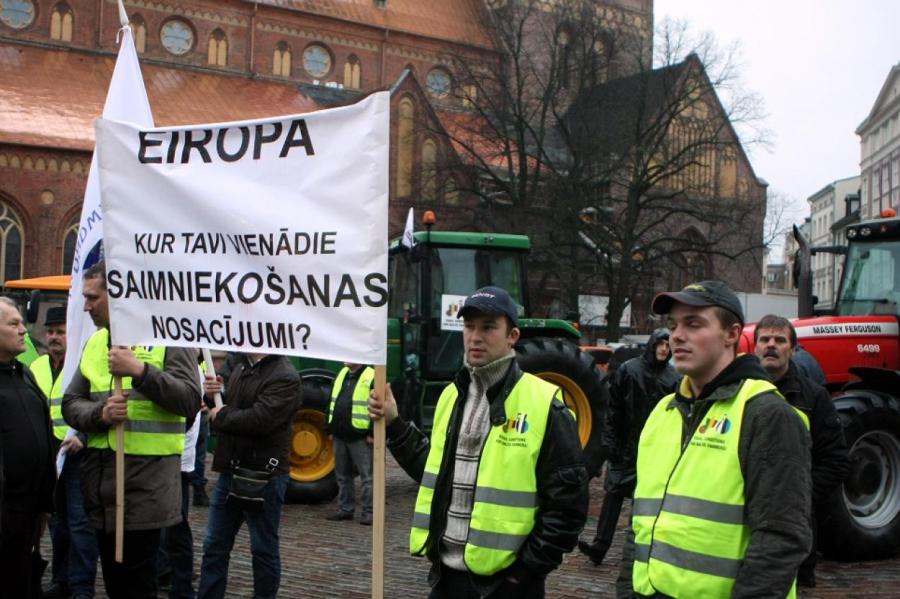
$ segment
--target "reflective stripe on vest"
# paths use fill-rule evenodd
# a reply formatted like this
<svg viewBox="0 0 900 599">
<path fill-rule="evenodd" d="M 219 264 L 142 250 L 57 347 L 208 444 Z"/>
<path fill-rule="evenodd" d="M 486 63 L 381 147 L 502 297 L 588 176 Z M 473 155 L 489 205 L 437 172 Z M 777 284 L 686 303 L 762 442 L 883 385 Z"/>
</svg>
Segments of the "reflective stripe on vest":
<svg viewBox="0 0 900 599">
<path fill-rule="evenodd" d="M 683 418 L 676 407 L 668 408 L 675 394 L 666 396 L 655 407 L 641 433 L 637 461 L 637 486 L 635 491 L 632 517 L 635 536 L 635 560 L 632 578 L 634 590 L 641 595 L 662 594 L 673 597 L 730 597 L 750 536 L 750 530 L 745 519 L 744 481 L 740 465 L 738 449 L 745 405 L 758 395 L 777 391 L 769 381 L 747 379 L 733 397 L 716 401 L 700 423 L 682 453 Z M 796 585 L 792 585 L 788 597 L 796 597 Z"/>
<path fill-rule="evenodd" d="M 525 372 L 504 402 L 506 421 L 503 425 L 492 426 L 485 443 L 479 462 L 473 506 L 464 557 L 467 568 L 472 572 L 481 575 L 491 575 L 509 566 L 516 560 L 517 552 L 533 529 L 537 510 L 536 464 L 545 433 L 552 399 L 558 391 L 557 387 Z M 440 541 L 429 537 L 430 519 L 435 483 L 444 454 L 447 434 L 457 397 L 456 387 L 452 384 L 446 387 L 438 400 L 433 425 L 430 449 L 416 503 L 410 537 L 410 552 L 414 555 L 425 555 L 429 545 Z"/>
<path fill-rule="evenodd" d="M 373 367 L 366 367 L 359 376 L 352 395 L 351 422 L 354 428 L 361 431 L 369 430 L 370 420 L 368 413 L 368 400 L 372 383 L 375 373 Z M 336 402 L 346 377 L 349 372 L 349 368 L 345 366 L 336 377 L 332 389 L 328 423 L 332 421 Z"/>
<path fill-rule="evenodd" d="M 43 355 L 32 362 L 30 368 L 40 388 L 49 400 L 49 407 L 53 433 L 58 440 L 64 440 L 68 427 L 62 416 L 61 406 L 63 395 L 61 371 L 54 380 L 49 355 Z"/>
<path fill-rule="evenodd" d="M 127 401 L 127 419 L 124 424 L 125 438 L 125 453 L 131 455 L 170 455 L 183 453 L 185 433 L 185 418 L 167 411 L 152 401 L 138 397 Z M 86 343 L 80 366 L 81 373 L 90 382 L 91 400 L 104 402 L 113 390 L 113 378 L 108 369 L 108 329 L 103 328 L 94 333 Z M 163 370 L 165 358 L 165 346 L 145 347 L 133 347 L 132 351 L 139 360 Z M 116 449 L 116 430 L 112 426 L 108 431 L 88 434 L 88 447 L 103 449 Z M 132 388 L 132 377 L 122 377 L 122 387 L 125 392 Z"/>
</svg>

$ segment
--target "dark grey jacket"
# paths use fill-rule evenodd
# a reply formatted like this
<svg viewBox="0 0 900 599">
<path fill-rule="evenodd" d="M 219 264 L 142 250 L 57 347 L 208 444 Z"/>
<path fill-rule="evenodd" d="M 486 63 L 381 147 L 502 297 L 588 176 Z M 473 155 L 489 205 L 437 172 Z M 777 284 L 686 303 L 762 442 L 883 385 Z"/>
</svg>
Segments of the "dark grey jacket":
<svg viewBox="0 0 900 599">
<path fill-rule="evenodd" d="M 125 455 L 125 530 L 144 530 L 168 527 L 181 521 L 181 494 L 180 455 L 158 456 Z M 195 350 L 183 348 L 166 348 L 163 371 L 148 365 L 143 377 L 134 381 L 128 399 L 149 399 L 168 411 L 189 419 L 194 417 L 200 408 L 200 376 Z M 86 512 L 93 527 L 109 532 L 114 531 L 115 517 L 115 451 L 85 448 L 81 466 L 82 486 Z M 64 419 L 72 428 L 85 433 L 100 433 L 108 431 L 109 427 L 101 422 L 101 412 L 109 394 L 91 397 L 90 384 L 78 369 L 75 374 L 63 398 L 62 410 Z"/>
<path fill-rule="evenodd" d="M 808 431 L 795 411 L 780 395 L 774 393 L 758 396 L 746 404 L 738 450 L 744 480 L 746 520 L 750 529 L 750 542 L 733 590 L 732 598 L 762 598 L 783 599 L 787 594 L 801 564 L 808 554 L 812 543 L 810 520 L 810 439 Z M 745 378 L 768 380 L 768 376 L 754 355 L 741 355 L 706 386 L 698 399 L 687 398 L 678 393 L 670 400 L 669 409 L 677 409 L 683 418 L 683 438 L 686 442 L 716 401 L 734 396 Z"/>
<path fill-rule="evenodd" d="M 573 550 L 586 519 L 588 504 L 588 479 L 574 420 L 563 404 L 555 399 L 549 414 L 547 428 L 537 463 L 537 478 L 539 509 L 534 529 L 519 551 L 519 559 L 508 569 L 514 572 L 502 571 L 490 577 L 471 575 L 473 583 L 485 596 L 499 585 L 507 575 L 513 574 L 518 580 L 525 581 L 532 577 L 544 578 L 561 563 L 563 554 Z M 459 397 L 451 414 L 443 458 L 435 486 L 427 548 L 427 554 L 433 565 L 430 580 L 433 585 L 440 575 L 439 542 L 446 525 L 446 514 L 450 500 L 456 448 L 470 376 L 464 368 L 454 381 Z M 414 480 L 421 481 L 430 447 L 429 438 L 414 426 L 398 418 L 387 428 L 388 446 L 397 461 Z M 523 374 L 517 363 L 513 361 L 503 380 L 488 390 L 491 427 L 501 426 L 507 421 L 503 403 Z"/>
</svg>

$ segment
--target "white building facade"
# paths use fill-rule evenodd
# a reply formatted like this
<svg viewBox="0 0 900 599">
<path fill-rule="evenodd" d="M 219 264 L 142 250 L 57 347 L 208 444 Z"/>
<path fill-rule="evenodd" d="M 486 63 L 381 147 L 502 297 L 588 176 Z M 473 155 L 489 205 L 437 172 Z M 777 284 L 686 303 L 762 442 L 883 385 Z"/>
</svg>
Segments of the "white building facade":
<svg viewBox="0 0 900 599">
<path fill-rule="evenodd" d="M 860 187 L 861 176 L 852 176 L 832 182 L 808 198 L 810 208 L 809 239 L 811 246 L 847 245 L 842 229 L 838 230 L 833 226 L 846 216 L 848 208 L 848 199 L 856 197 Z M 818 298 L 817 308 L 832 308 L 840 280 L 843 261 L 843 256 L 827 253 L 819 253 L 812 256 L 813 292 Z"/>
<path fill-rule="evenodd" d="M 891 70 L 869 114 L 856 131 L 861 143 L 861 216 L 862 220 L 877 217 L 883 209 L 892 208 L 900 214 L 900 62 Z"/>
</svg>

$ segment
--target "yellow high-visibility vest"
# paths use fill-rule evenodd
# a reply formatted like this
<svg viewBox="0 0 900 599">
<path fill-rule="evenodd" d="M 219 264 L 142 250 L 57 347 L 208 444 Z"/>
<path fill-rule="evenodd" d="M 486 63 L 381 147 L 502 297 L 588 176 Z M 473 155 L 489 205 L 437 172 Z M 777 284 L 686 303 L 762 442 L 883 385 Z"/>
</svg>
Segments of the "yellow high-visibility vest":
<svg viewBox="0 0 900 599">
<path fill-rule="evenodd" d="M 64 440 L 68 427 L 62 416 L 61 406 L 63 395 L 61 372 L 54 380 L 49 355 L 44 354 L 32 362 L 30 368 L 40 388 L 48 398 L 53 434 L 59 440 Z"/>
<path fill-rule="evenodd" d="M 365 431 L 369 430 L 370 419 L 368 413 L 368 401 L 371 385 L 375 375 L 373 367 L 366 367 L 361 373 L 358 379 L 352 395 L 351 423 L 354 428 L 360 431 Z M 345 366 L 336 377 L 332 389 L 328 423 L 331 423 L 334 413 L 335 405 L 344 381 L 350 369 Z"/>
</svg>

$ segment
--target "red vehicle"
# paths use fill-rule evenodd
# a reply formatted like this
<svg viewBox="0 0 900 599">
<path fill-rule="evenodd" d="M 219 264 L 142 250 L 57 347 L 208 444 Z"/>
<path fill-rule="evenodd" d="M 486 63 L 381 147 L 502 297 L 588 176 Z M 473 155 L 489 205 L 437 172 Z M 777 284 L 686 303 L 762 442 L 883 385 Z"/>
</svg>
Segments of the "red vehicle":
<svg viewBox="0 0 900 599">
<path fill-rule="evenodd" d="M 819 547 L 827 557 L 849 560 L 885 558 L 894 555 L 900 544 L 900 326 L 900 219 L 890 213 L 881 218 L 858 223 L 847 227 L 848 246 L 810 247 L 796 228 L 794 232 L 800 247 L 798 254 L 799 318 L 793 321 L 801 345 L 816 358 L 824 372 L 850 448 L 851 471 L 841 488 L 829 498 L 827 507 L 819 512 Z M 810 270 L 811 256 L 817 253 L 847 254 L 838 295 L 832 310 L 815 312 Z M 752 351 L 754 324 L 745 327 L 742 351 Z"/>
</svg>

